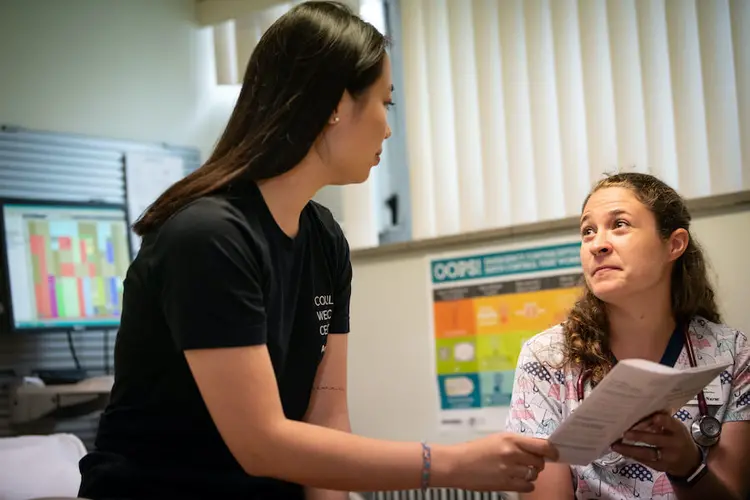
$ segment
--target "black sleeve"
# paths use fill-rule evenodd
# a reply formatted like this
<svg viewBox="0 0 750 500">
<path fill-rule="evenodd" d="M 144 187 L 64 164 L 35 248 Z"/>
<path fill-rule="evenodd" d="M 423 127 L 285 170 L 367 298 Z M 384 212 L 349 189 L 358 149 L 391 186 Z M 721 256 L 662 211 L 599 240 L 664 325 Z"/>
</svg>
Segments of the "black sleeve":
<svg viewBox="0 0 750 500">
<path fill-rule="evenodd" d="M 350 305 L 352 274 L 352 267 L 350 257 L 350 251 L 348 243 L 344 234 L 340 227 L 336 224 L 337 231 L 336 252 L 336 261 L 337 265 L 336 274 L 334 277 L 334 309 L 329 333 L 334 334 L 340 334 L 349 333 L 350 329 Z"/>
<path fill-rule="evenodd" d="M 159 237 L 163 250 L 158 257 L 158 273 L 161 286 L 161 300 L 165 317 L 175 343 L 180 350 L 258 345 L 266 342 L 265 315 L 260 267 L 248 243 L 247 231 L 241 217 L 211 206 L 212 210 L 187 210 L 169 221 Z"/>
</svg>

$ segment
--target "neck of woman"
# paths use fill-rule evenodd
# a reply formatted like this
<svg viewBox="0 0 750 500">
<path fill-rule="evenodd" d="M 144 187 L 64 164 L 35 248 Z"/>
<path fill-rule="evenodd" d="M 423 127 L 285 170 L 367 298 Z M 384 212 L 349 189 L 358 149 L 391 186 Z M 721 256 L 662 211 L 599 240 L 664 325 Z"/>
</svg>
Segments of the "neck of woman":
<svg viewBox="0 0 750 500">
<path fill-rule="evenodd" d="M 627 307 L 607 304 L 607 314 L 609 325 L 609 338 L 610 348 L 616 359 L 640 358 L 656 362 L 660 362 L 676 326 L 669 293 L 661 293 L 654 296 L 644 296 L 636 300 L 629 301 Z"/>
<path fill-rule="evenodd" d="M 290 171 L 278 176 L 258 182 L 258 186 L 268 208 L 277 224 L 286 235 L 293 238 L 298 233 L 300 215 L 304 207 L 316 193 L 320 189 L 326 184 L 321 178 L 320 172 L 323 168 L 319 159 L 308 157 Z"/>
</svg>

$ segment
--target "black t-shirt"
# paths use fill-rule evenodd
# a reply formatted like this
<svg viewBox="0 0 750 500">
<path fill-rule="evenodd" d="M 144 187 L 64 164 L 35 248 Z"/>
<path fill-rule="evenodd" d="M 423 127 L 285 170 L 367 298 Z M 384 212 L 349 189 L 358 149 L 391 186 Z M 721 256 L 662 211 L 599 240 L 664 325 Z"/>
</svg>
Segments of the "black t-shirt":
<svg viewBox="0 0 750 500">
<path fill-rule="evenodd" d="M 228 450 L 216 428 L 201 397 L 184 356 L 184 350 L 265 344 L 269 350 L 285 414 L 290 419 L 301 420 L 306 412 L 316 371 L 324 352 L 328 334 L 343 334 L 349 332 L 349 303 L 352 275 L 348 245 L 341 229 L 328 210 L 311 200 L 302 211 L 298 235 L 291 239 L 276 224 L 255 183 L 194 201 L 163 224 L 158 231 L 146 236 L 125 280 L 123 313 L 115 348 L 115 382 L 108 408 L 102 413 L 94 450 L 81 460 L 82 484 L 78 495 L 92 499 L 161 498 L 244 498 L 303 498 L 303 489 L 298 485 L 247 475 Z"/>
</svg>

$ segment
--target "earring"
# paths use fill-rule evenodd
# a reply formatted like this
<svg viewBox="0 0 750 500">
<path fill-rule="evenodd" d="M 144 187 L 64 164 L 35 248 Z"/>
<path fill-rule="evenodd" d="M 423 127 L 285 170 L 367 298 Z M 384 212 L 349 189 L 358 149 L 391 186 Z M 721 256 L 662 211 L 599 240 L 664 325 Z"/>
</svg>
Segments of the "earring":
<svg viewBox="0 0 750 500">
<path fill-rule="evenodd" d="M 338 123 L 340 119 L 337 115 L 336 117 L 333 118 L 333 123 Z"/>
</svg>

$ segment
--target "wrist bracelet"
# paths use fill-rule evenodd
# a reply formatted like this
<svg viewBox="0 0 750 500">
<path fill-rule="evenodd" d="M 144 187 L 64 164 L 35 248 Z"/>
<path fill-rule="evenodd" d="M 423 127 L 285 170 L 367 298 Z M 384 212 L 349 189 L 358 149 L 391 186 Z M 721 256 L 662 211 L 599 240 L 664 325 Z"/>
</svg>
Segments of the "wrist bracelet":
<svg viewBox="0 0 750 500">
<path fill-rule="evenodd" d="M 430 485 L 431 467 L 431 448 L 426 442 L 422 442 L 422 459 L 421 482 L 421 489 L 424 493 L 428 489 Z"/>
</svg>

